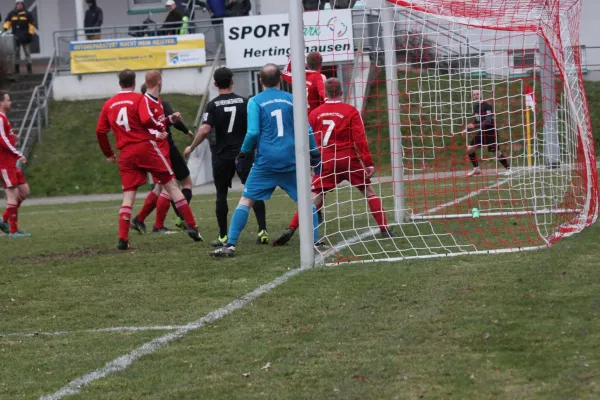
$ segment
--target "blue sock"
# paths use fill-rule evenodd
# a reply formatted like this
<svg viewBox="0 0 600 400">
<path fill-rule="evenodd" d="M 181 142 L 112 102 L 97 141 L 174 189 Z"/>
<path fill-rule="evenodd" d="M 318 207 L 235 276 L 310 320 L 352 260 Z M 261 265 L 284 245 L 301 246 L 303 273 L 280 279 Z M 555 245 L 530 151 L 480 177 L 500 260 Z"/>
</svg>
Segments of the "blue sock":
<svg viewBox="0 0 600 400">
<path fill-rule="evenodd" d="M 228 235 L 228 243 L 235 246 L 236 245 L 240 235 L 246 224 L 248 220 L 249 214 L 249 207 L 242 205 L 238 205 L 234 213 L 233 214 Z"/>
<path fill-rule="evenodd" d="M 319 239 L 318 222 L 318 216 L 316 207 L 313 203 L 312 207 L 313 225 L 313 229 L 314 243 L 317 243 Z"/>
</svg>

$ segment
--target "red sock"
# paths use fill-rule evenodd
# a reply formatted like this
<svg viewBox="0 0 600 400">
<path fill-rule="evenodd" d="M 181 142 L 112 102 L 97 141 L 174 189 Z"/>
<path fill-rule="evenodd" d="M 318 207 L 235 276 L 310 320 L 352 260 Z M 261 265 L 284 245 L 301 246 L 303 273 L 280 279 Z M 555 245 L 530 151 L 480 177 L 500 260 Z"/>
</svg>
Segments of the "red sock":
<svg viewBox="0 0 600 400">
<path fill-rule="evenodd" d="M 119 238 L 129 242 L 129 237 L 130 221 L 132 212 L 132 208 L 128 206 L 122 206 L 120 210 L 119 221 Z"/>
<path fill-rule="evenodd" d="M 299 214 L 297 210 L 296 212 L 290 223 L 288 227 L 290 229 L 297 230 L 299 226 Z"/>
<path fill-rule="evenodd" d="M 7 207 L 4 212 L 2 218 L 2 219 L 4 222 L 8 222 L 9 218 L 9 211 L 8 207 Z"/>
<path fill-rule="evenodd" d="M 188 200 L 183 199 L 175 203 L 176 208 L 178 209 L 180 214 L 183 218 L 188 226 L 188 227 L 197 228 L 197 226 L 191 209 L 187 201 Z"/>
<path fill-rule="evenodd" d="M 368 198 L 368 202 L 370 210 L 378 225 L 381 230 L 387 230 L 387 223 L 385 213 L 381 199 L 376 195 L 374 195 Z"/>
<path fill-rule="evenodd" d="M 18 232 L 18 206 L 13 204 L 7 204 L 7 208 L 4 214 L 5 217 L 9 224 L 11 234 Z"/>
<path fill-rule="evenodd" d="M 154 227 L 156 228 L 160 228 L 164 227 L 164 222 L 167 216 L 169 209 L 171 205 L 171 196 L 166 193 L 161 193 L 157 201 L 156 206 L 156 219 Z"/>
<path fill-rule="evenodd" d="M 138 221 L 143 223 L 150 213 L 156 208 L 157 204 L 158 197 L 153 191 L 148 194 L 148 195 L 145 200 L 144 204 L 138 215 L 137 214 Z"/>
</svg>

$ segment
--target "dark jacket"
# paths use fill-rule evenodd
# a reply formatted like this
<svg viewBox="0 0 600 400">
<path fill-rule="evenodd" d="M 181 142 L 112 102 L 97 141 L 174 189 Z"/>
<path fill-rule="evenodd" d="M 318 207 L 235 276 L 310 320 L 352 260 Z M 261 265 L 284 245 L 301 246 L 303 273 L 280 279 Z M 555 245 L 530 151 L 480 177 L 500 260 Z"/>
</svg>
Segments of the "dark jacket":
<svg viewBox="0 0 600 400">
<path fill-rule="evenodd" d="M 303 0 L 303 6 L 305 11 L 315 11 L 321 9 L 321 11 L 324 7 L 325 3 L 325 1 L 315 0 Z"/>
<path fill-rule="evenodd" d="M 183 19 L 183 14 L 176 8 L 169 12 L 164 22 L 165 22 L 159 33 L 162 35 L 175 35 L 179 34 L 179 30 L 181 29 L 181 23 Z"/>
<path fill-rule="evenodd" d="M 250 0 L 228 0 L 226 5 L 227 11 L 227 16 L 230 17 L 248 16 L 251 10 L 251 4 Z"/>
<path fill-rule="evenodd" d="M 227 16 L 227 12 L 225 4 L 226 4 L 226 0 L 207 0 L 207 7 L 213 14 L 212 18 L 221 18 Z"/>
<path fill-rule="evenodd" d="M 8 30 L 12 28 L 12 33 L 19 42 L 24 43 L 31 43 L 32 40 L 35 33 L 35 24 L 33 16 L 31 13 L 24 9 L 20 11 L 15 8 L 7 16 L 3 29 Z"/>
<path fill-rule="evenodd" d="M 101 8 L 96 5 L 96 0 L 92 0 L 92 5 L 88 9 L 85 14 L 84 25 L 85 28 L 91 28 L 95 27 L 98 28 L 102 26 L 103 22 L 103 12 Z M 95 35 L 100 34 L 101 30 L 99 29 L 86 29 L 85 32 L 86 35 Z"/>
<path fill-rule="evenodd" d="M 354 7 L 356 0 L 330 0 L 330 3 L 334 9 L 345 9 Z"/>
</svg>

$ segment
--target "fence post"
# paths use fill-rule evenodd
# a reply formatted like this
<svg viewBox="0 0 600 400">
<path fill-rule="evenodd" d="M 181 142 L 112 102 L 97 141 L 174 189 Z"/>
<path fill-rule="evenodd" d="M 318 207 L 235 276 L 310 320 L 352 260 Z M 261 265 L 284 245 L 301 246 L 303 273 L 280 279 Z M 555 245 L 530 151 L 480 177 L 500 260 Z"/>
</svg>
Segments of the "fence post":
<svg viewBox="0 0 600 400">
<path fill-rule="evenodd" d="M 42 143 L 41 142 L 41 111 L 40 96 L 40 92 L 38 89 L 37 94 L 37 104 L 36 119 L 38 135 L 38 142 Z"/>
</svg>

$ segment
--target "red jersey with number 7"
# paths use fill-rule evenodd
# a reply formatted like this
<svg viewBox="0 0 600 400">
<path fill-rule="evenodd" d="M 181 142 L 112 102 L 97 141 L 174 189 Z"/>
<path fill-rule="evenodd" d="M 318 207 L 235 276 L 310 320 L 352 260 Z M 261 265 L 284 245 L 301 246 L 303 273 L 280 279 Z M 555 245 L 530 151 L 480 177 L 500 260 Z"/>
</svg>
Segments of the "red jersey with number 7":
<svg viewBox="0 0 600 400">
<path fill-rule="evenodd" d="M 323 162 L 343 159 L 341 158 L 361 159 L 365 167 L 375 166 L 369 149 L 363 121 L 359 112 L 354 106 L 338 101 L 327 101 L 309 114 L 309 122 L 315 133 L 315 138 L 320 151 Z"/>
<path fill-rule="evenodd" d="M 98 141 L 100 146 L 106 157 L 110 157 L 114 155 L 107 137 L 107 134 L 112 130 L 116 138 L 116 147 L 120 150 L 129 145 L 149 140 L 156 139 L 142 124 L 140 119 L 139 112 L 140 104 L 143 100 L 144 95 L 130 91 L 122 91 L 117 94 L 105 102 L 98 120 L 96 131 Z"/>
</svg>

